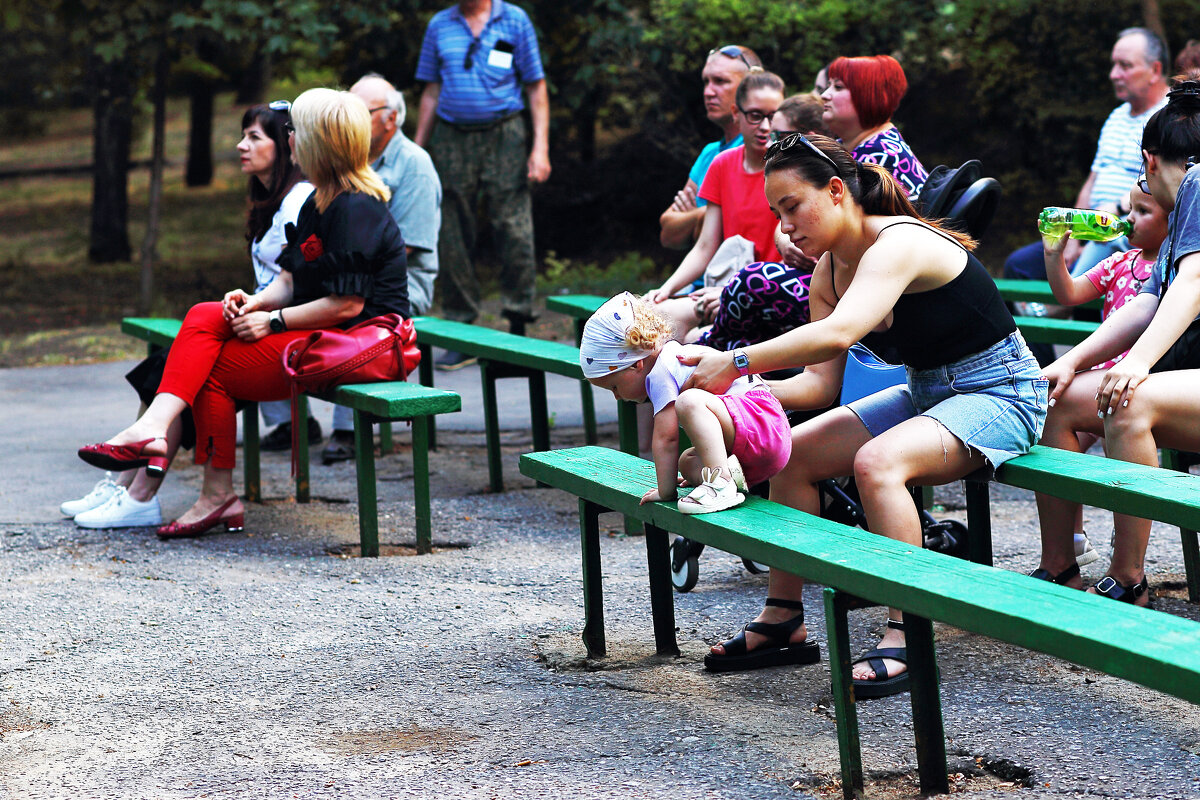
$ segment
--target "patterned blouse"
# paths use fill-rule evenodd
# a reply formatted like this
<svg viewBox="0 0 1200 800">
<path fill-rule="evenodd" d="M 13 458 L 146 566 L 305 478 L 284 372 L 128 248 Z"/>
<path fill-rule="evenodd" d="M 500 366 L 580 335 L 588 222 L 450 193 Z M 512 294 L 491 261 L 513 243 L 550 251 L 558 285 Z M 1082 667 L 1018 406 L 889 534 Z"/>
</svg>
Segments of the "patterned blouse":
<svg viewBox="0 0 1200 800">
<path fill-rule="evenodd" d="M 910 201 L 918 195 L 928 176 L 927 171 L 906 143 L 898 129 L 893 126 L 861 142 L 850 154 L 859 163 L 880 165 L 890 171 L 895 179 L 907 191 Z"/>
</svg>

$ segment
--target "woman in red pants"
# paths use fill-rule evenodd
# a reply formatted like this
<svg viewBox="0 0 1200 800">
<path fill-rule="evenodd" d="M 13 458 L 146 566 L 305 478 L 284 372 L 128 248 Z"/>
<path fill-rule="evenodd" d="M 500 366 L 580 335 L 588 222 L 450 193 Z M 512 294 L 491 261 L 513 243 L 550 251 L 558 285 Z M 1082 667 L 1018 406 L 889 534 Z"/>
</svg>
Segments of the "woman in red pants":
<svg viewBox="0 0 1200 800">
<path fill-rule="evenodd" d="M 299 96 L 291 108 L 292 152 L 315 188 L 288 234 L 288 244 L 279 259 L 281 275 L 259 293 L 248 294 L 239 289 L 227 293 L 222 301 L 197 304 L 188 313 L 170 354 L 157 395 L 141 419 L 106 442 L 81 448 L 78 455 L 88 463 L 112 471 L 144 466 L 153 474 L 167 470 L 165 431 L 185 408 L 191 407 L 197 428 L 196 462 L 205 466 L 203 488 L 197 502 L 176 521 L 157 530 L 160 537 L 192 536 L 222 525 L 228 530 L 242 530 L 245 511 L 233 488 L 236 441 L 235 400 L 266 401 L 288 398 L 291 387 L 280 358 L 287 345 L 315 329 L 344 328 L 389 312 L 409 316 L 404 243 L 386 205 L 390 192 L 368 165 L 371 114 L 361 100 L 347 92 L 313 88 Z"/>
</svg>

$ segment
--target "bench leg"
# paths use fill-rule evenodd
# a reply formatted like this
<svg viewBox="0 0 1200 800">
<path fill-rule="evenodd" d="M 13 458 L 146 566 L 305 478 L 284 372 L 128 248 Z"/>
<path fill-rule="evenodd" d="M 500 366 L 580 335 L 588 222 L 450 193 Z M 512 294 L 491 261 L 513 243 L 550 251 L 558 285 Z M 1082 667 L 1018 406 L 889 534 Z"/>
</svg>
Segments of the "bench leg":
<svg viewBox="0 0 1200 800">
<path fill-rule="evenodd" d="M 421 358 L 418 365 L 418 380 L 421 385 L 429 387 L 434 387 L 434 367 L 432 355 L 432 347 L 428 345 L 419 345 L 418 348 L 421 354 Z M 429 450 L 436 450 L 436 419 L 432 415 L 429 419 L 428 433 L 429 437 Z"/>
<path fill-rule="evenodd" d="M 673 601 L 673 588 L 670 581 L 670 546 L 668 532 L 648 523 L 645 527 L 645 537 L 652 615 L 657 654 L 679 657 L 680 653 L 675 636 L 675 619 Z"/>
<path fill-rule="evenodd" d="M 1197 532 L 1180 527 L 1180 531 L 1189 601 L 1195 603 L 1200 602 L 1200 545 L 1197 538 Z M 1184 472 L 1190 472 L 1188 460 L 1180 451 L 1165 449 L 1162 452 L 1162 467 Z"/>
<path fill-rule="evenodd" d="M 528 377 L 532 435 L 534 451 L 543 452 L 550 450 L 549 414 L 546 390 L 545 372 L 531 372 Z"/>
<path fill-rule="evenodd" d="M 389 454 L 394 451 L 393 430 L 391 421 L 382 421 L 379 423 L 380 435 L 380 450 L 381 454 Z"/>
<path fill-rule="evenodd" d="M 905 625 L 905 636 L 911 685 L 910 690 L 920 789 L 922 794 L 945 794 L 949 792 L 944 733 L 932 623 L 929 619 L 907 613 L 903 615 Z"/>
<path fill-rule="evenodd" d="M 582 638 L 589 658 L 603 658 L 606 654 L 604 627 L 603 596 L 599 543 L 599 515 L 605 508 L 580 498 L 579 509 L 581 533 L 585 623 Z"/>
<path fill-rule="evenodd" d="M 297 467 L 295 479 L 296 499 L 297 503 L 306 503 L 310 502 L 309 448 L 307 435 L 296 435 L 297 444 L 295 457 L 297 461 Z M 296 419 L 302 430 L 307 431 L 308 405 L 308 399 L 306 395 L 300 394 L 297 400 L 297 410 Z"/>
<path fill-rule="evenodd" d="M 972 562 L 989 566 L 993 566 L 993 557 L 990 518 L 990 482 L 969 480 L 963 482 L 967 508 L 968 550 L 969 557 Z"/>
<path fill-rule="evenodd" d="M 589 445 L 596 445 L 598 441 L 598 434 L 592 386 L 588 381 L 580 381 L 582 412 L 585 436 L 585 443 Z"/>
<path fill-rule="evenodd" d="M 864 786 L 858 720 L 853 689 L 851 665 L 852 659 L 849 642 L 848 625 L 848 612 L 854 598 L 831 588 L 825 588 L 823 594 L 827 631 L 827 643 L 831 677 L 831 686 L 836 718 L 843 794 L 845 800 L 857 800 L 864 796 Z"/>
<path fill-rule="evenodd" d="M 433 415 L 416 416 L 412 421 L 412 446 L 414 473 L 414 497 L 416 548 L 418 554 L 428 554 L 432 552 L 432 537 L 429 462 L 428 453 L 429 431 L 433 421 Z"/>
<path fill-rule="evenodd" d="M 377 496 L 372 424 L 363 412 L 356 409 L 354 413 L 354 427 L 356 454 L 356 467 L 361 557 L 377 557 L 379 553 Z"/>
<path fill-rule="evenodd" d="M 504 490 L 501 458 L 496 387 L 496 377 L 489 362 L 481 359 L 479 365 L 481 376 L 485 426 L 485 436 L 490 490 L 496 494 Z"/>
<path fill-rule="evenodd" d="M 243 409 L 242 415 L 243 425 L 243 456 L 245 497 L 248 502 L 261 502 L 261 477 L 260 454 L 259 417 L 258 403 L 251 403 Z"/>
</svg>

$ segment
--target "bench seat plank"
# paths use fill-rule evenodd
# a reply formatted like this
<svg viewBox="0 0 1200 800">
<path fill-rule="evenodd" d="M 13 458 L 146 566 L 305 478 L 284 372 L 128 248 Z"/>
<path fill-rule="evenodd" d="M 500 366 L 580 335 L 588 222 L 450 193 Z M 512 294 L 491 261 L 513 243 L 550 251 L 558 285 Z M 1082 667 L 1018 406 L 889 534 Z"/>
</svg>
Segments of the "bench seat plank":
<svg viewBox="0 0 1200 800">
<path fill-rule="evenodd" d="M 997 479 L 1005 484 L 1041 492 L 1057 497 L 1195 530 L 1200 529 L 1200 476 L 1182 472 L 1067 451 L 1040 445 L 1032 448 L 1030 452 L 1006 463 L 997 471 Z"/>
<path fill-rule="evenodd" d="M 467 323 L 423 317 L 413 318 L 416 325 L 418 342 L 508 364 L 576 379 L 583 379 L 578 348 L 565 343 L 531 338 Z"/>
<path fill-rule="evenodd" d="M 1048 281 L 1031 279 L 1015 279 L 995 278 L 995 283 L 1005 301 L 1030 302 L 1037 302 L 1048 305 L 1061 305 L 1055 297 Z M 1102 309 L 1102 300 L 1098 298 L 1078 306 L 1087 308 Z"/>
<path fill-rule="evenodd" d="M 641 495 L 656 484 L 653 466 L 650 462 L 605 448 L 586 447 L 521 456 L 521 471 L 529 477 L 567 491 L 593 503 L 740 556 L 789 571 L 865 599 L 1091 667 L 1195 703 L 1200 703 L 1200 625 L 1191 621 L 1113 601 L 1014 573 L 950 558 L 753 497 L 735 509 L 711 515 L 682 515 L 671 502 L 638 506 Z"/>
<path fill-rule="evenodd" d="M 369 413 L 381 419 L 392 420 L 410 419 L 414 417 L 461 411 L 461 396 L 454 392 L 407 382 L 394 381 L 381 383 L 347 384 L 336 387 L 327 399 L 338 404 Z"/>
</svg>

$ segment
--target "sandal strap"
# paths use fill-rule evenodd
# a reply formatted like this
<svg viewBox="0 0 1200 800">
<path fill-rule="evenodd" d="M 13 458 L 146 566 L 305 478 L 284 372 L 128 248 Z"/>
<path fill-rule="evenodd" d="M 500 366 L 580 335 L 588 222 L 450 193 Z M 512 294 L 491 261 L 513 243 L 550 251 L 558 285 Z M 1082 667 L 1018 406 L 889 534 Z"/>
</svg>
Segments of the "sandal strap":
<svg viewBox="0 0 1200 800">
<path fill-rule="evenodd" d="M 795 600 L 782 598 L 772 598 L 768 597 L 765 602 L 765 606 L 771 606 L 803 611 L 803 602 L 799 600 Z"/>
<path fill-rule="evenodd" d="M 1040 567 L 1028 573 L 1030 577 L 1040 580 L 1048 581 L 1060 585 L 1065 585 L 1072 579 L 1080 576 L 1080 569 L 1077 562 L 1056 575 Z"/>
<path fill-rule="evenodd" d="M 889 617 L 887 620 L 887 627 L 890 629 L 902 631 L 905 630 L 905 624 L 903 620 L 896 620 Z"/>
<path fill-rule="evenodd" d="M 803 613 L 783 622 L 777 623 L 757 622 L 750 622 L 743 627 L 745 631 L 756 633 L 767 637 L 769 646 L 785 646 L 794 632 L 804 623 Z"/>
<path fill-rule="evenodd" d="M 891 677 L 883 661 L 884 658 L 890 659 L 904 663 L 907 667 L 907 650 L 903 648 L 877 648 L 864 653 L 854 660 L 854 664 L 866 662 L 876 674 L 874 682 L 884 681 Z"/>
<path fill-rule="evenodd" d="M 1126 585 L 1118 582 L 1110 576 L 1104 576 L 1095 586 L 1096 593 L 1105 597 L 1122 602 L 1133 603 L 1149 590 L 1148 580 L 1145 576 L 1139 583 Z"/>
</svg>

